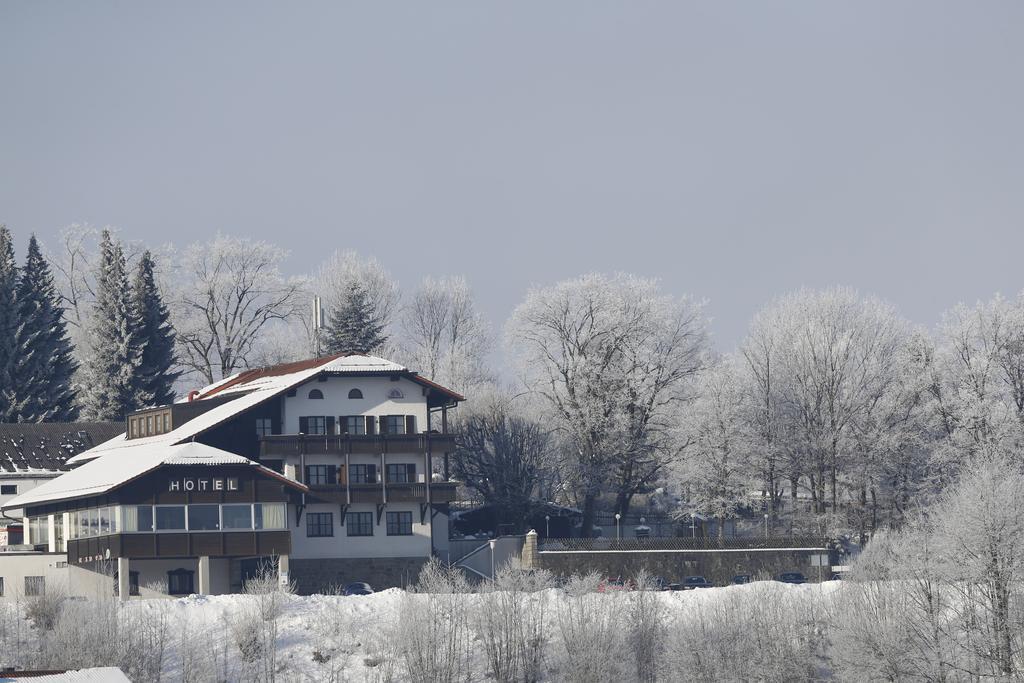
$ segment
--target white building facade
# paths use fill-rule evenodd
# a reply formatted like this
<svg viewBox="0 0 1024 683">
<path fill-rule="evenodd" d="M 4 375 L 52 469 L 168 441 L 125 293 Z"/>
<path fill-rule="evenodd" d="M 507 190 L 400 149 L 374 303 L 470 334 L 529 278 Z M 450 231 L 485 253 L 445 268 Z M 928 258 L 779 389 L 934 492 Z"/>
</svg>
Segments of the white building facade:
<svg viewBox="0 0 1024 683">
<path fill-rule="evenodd" d="M 32 543 L 40 552 L 67 553 L 69 587 L 110 586 L 110 574 L 131 575 L 123 594 L 144 594 L 164 584 L 173 595 L 185 588 L 211 593 L 232 592 L 266 562 L 276 562 L 301 593 L 313 593 L 363 580 L 378 588 L 408 585 L 432 554 L 448 552 L 448 505 L 455 497 L 456 484 L 449 475 L 455 440 L 448 430 L 448 412 L 464 398 L 386 359 L 359 354 L 347 354 L 244 372 L 190 395 L 189 400 L 128 415 L 126 433 L 70 460 L 78 468 L 3 506 L 23 508 Z M 212 489 L 216 482 L 234 482 L 238 490 Z"/>
</svg>

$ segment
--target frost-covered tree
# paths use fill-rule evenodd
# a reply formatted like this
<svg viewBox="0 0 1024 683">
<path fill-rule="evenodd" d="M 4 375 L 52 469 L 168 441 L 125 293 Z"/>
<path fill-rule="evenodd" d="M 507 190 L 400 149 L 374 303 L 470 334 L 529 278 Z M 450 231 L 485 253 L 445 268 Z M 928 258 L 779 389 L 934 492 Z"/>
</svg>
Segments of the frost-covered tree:
<svg viewBox="0 0 1024 683">
<path fill-rule="evenodd" d="M 706 324 L 701 306 L 686 298 L 676 298 L 660 293 L 656 281 L 620 274 L 612 276 L 590 275 L 530 291 L 525 302 L 515 310 L 507 328 L 508 345 L 530 391 L 550 408 L 552 421 L 571 450 L 564 461 L 564 478 L 572 485 L 583 513 L 583 534 L 591 533 L 597 497 L 606 491 L 615 494 L 617 510 L 625 514 L 634 495 L 654 485 L 664 473 L 665 465 L 678 455 L 673 430 L 676 418 L 675 407 L 688 397 L 687 386 L 704 365 L 707 347 Z"/>
<path fill-rule="evenodd" d="M 939 439 L 935 443 L 936 464 L 946 470 L 947 474 L 955 473 L 964 457 L 1019 448 L 1024 442 L 1024 295 L 1013 300 L 996 297 L 991 302 L 980 302 L 971 308 L 960 304 L 945 314 L 936 336 L 935 347 L 929 359 L 929 407 Z"/>
<path fill-rule="evenodd" d="M 173 385 L 181 373 L 175 371 L 174 330 L 170 323 L 170 313 L 161 296 L 155 275 L 155 264 L 151 252 L 146 250 L 140 258 L 132 286 L 133 309 L 136 316 L 134 323 L 141 348 L 141 355 L 135 379 L 136 389 L 136 402 L 141 406 L 170 404 L 174 399 Z"/>
<path fill-rule="evenodd" d="M 342 353 L 346 352 L 365 353 L 373 353 L 388 341 L 384 331 L 384 324 L 376 315 L 375 307 L 367 292 L 359 282 L 352 280 L 349 285 L 347 295 L 339 301 L 338 308 L 331 313 L 325 336 L 325 348 L 328 353 Z"/>
<path fill-rule="evenodd" d="M 751 429 L 754 425 L 749 419 L 748 396 L 744 390 L 739 364 L 732 358 L 725 356 L 699 378 L 695 390 L 698 397 L 686 410 L 681 425 L 687 447 L 675 470 L 675 475 L 688 502 L 688 512 L 720 519 L 719 534 L 724 535 L 724 521 L 735 518 L 746 501 L 752 476 L 756 470 L 750 462 L 756 441 L 751 438 Z"/>
<path fill-rule="evenodd" d="M 89 352 L 84 365 L 79 393 L 83 414 L 93 420 L 119 420 L 137 407 L 136 378 L 142 351 L 135 324 L 137 319 L 129 286 L 124 255 L 120 244 L 113 241 L 109 231 L 104 230 L 101 238 L 100 257 L 96 279 L 97 285 L 96 298 L 89 318 L 88 331 Z"/>
<path fill-rule="evenodd" d="M 492 380 L 486 361 L 492 339 L 487 323 L 476 309 L 469 286 L 464 277 L 434 278 L 428 277 L 422 283 L 403 312 L 402 319 L 402 351 L 407 364 L 431 379 L 463 393 Z"/>
<path fill-rule="evenodd" d="M 21 272 L 17 292 L 17 303 L 20 322 L 15 343 L 17 355 L 12 366 L 14 403 L 14 422 L 68 422 L 76 419 L 79 412 L 72 387 L 73 377 L 77 367 L 72 354 L 73 350 L 68 337 L 59 298 L 50 269 L 33 234 L 30 239 L 25 265 Z"/>
<path fill-rule="evenodd" d="M 324 311 L 331 312 L 339 310 L 349 298 L 353 283 L 358 284 L 365 292 L 371 308 L 371 318 L 377 321 L 384 336 L 394 338 L 393 326 L 400 309 L 401 292 L 398 284 L 382 264 L 375 257 L 364 258 L 352 250 L 338 250 L 317 270 L 312 279 L 310 289 L 321 296 Z"/>
<path fill-rule="evenodd" d="M 11 235 L 6 225 L 0 225 L 0 421 L 14 421 L 12 405 L 15 401 L 12 367 L 17 353 L 17 331 L 19 323 L 19 315 L 17 303 L 17 290 L 18 272 Z"/>
<path fill-rule="evenodd" d="M 182 281 L 171 306 L 172 320 L 177 336 L 179 361 L 186 371 L 194 372 L 210 383 L 247 367 L 259 348 L 260 337 L 266 327 L 277 321 L 289 321 L 298 316 L 302 307 L 303 281 L 293 278 L 285 278 L 279 270 L 287 251 L 266 242 L 219 235 L 209 242 L 191 245 L 186 251 L 180 268 Z"/>
<path fill-rule="evenodd" d="M 781 298 L 772 305 L 770 316 L 780 327 L 780 343 L 785 352 L 781 358 L 784 401 L 792 416 L 789 429 L 790 447 L 797 451 L 802 462 L 801 470 L 818 512 L 824 512 L 827 504 L 835 511 L 840 500 L 842 476 L 849 471 L 850 459 L 855 456 L 854 439 L 859 421 L 869 420 L 890 393 L 897 390 L 902 374 L 900 366 L 902 351 L 910 336 L 909 328 L 890 306 L 876 299 L 861 297 L 851 289 L 833 288 L 821 291 L 802 290 Z"/>
</svg>

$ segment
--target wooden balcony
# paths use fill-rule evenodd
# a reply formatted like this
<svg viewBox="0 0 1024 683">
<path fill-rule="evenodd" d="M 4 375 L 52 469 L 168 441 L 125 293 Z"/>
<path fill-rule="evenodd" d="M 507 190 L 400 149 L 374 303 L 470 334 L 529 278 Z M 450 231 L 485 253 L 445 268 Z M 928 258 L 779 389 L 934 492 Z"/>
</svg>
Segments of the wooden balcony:
<svg viewBox="0 0 1024 683">
<path fill-rule="evenodd" d="M 388 453 L 441 455 L 455 451 L 455 434 L 420 433 L 413 434 L 341 435 L 274 435 L 260 437 L 260 458 L 282 458 L 295 455 L 379 455 Z"/>
<path fill-rule="evenodd" d="M 428 486 L 424 483 L 396 483 L 346 484 L 310 485 L 311 492 L 306 498 L 324 502 L 344 504 L 363 503 L 384 504 L 390 502 L 447 503 L 456 500 L 456 491 L 457 483 L 452 481 L 432 482 Z"/>
</svg>

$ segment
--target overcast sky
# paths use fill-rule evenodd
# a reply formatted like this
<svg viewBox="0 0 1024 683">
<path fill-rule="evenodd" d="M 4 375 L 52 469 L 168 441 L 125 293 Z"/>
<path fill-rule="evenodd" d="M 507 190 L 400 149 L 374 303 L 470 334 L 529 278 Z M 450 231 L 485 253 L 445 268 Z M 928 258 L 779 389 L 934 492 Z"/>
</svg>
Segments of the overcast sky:
<svg viewBox="0 0 1024 683">
<path fill-rule="evenodd" d="M 309 272 L 336 246 L 379 257 L 407 288 L 427 274 L 465 274 L 489 318 L 500 325 L 528 288 L 591 271 L 629 271 L 662 279 L 665 289 L 709 299 L 717 345 L 728 350 L 741 338 L 753 313 L 775 295 L 798 287 L 847 284 L 890 300 L 910 319 L 931 326 L 951 304 L 1024 289 L 1024 2 L 863 2 L 463 3 L 46 2 L 5 0 L 0 6 L 0 218 L 17 237 L 20 259 L 30 231 L 49 243 L 70 222 L 117 226 L 127 239 L 184 244 L 220 231 L 271 240 L 290 248 L 289 272 Z"/>
</svg>

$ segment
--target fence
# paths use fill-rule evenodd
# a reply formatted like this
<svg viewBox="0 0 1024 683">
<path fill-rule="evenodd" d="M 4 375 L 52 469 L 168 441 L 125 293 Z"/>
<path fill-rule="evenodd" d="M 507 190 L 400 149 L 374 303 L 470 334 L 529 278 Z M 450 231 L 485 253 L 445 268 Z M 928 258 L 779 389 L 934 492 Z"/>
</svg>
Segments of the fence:
<svg viewBox="0 0 1024 683">
<path fill-rule="evenodd" d="M 821 537 L 787 537 L 749 538 L 712 538 L 706 537 L 642 538 L 606 539 L 568 538 L 546 539 L 538 549 L 543 552 L 624 551 L 682 551 L 784 549 L 824 549 L 828 547 L 828 541 Z"/>
</svg>

